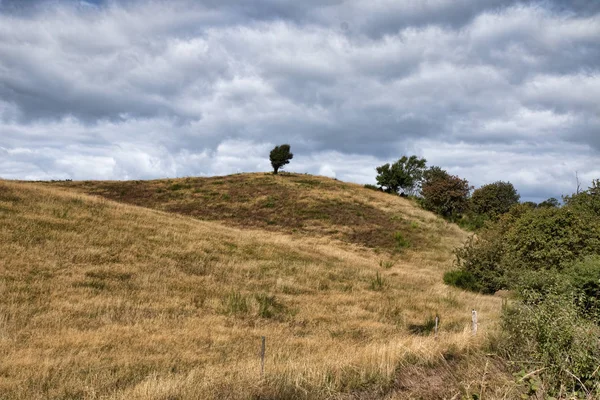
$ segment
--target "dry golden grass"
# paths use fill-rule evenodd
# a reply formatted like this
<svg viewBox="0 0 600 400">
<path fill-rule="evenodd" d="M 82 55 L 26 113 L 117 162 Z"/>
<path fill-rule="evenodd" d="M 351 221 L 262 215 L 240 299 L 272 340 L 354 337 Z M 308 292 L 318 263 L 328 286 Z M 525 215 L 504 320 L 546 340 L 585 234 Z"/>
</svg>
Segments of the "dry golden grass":
<svg viewBox="0 0 600 400">
<path fill-rule="evenodd" d="M 378 251 L 323 234 L 286 233 L 230 227 L 220 224 L 114 202 L 39 184 L 0 181 L 0 399 L 113 399 L 388 398 L 456 398 L 484 391 L 486 398 L 503 398 L 512 388 L 502 373 L 502 366 L 481 354 L 480 348 L 496 331 L 501 299 L 467 293 L 442 285 L 442 273 L 451 266 L 451 250 L 465 239 L 466 233 L 399 198 L 351 186 L 342 196 L 366 196 L 362 201 L 410 222 L 431 244 L 429 248 L 415 246 L 400 252 Z M 259 379 L 260 336 L 268 338 L 264 381 Z M 479 335 L 473 338 L 469 330 L 471 308 L 479 310 Z M 427 321 L 438 313 L 442 319 L 437 341 L 428 330 Z"/>
<path fill-rule="evenodd" d="M 254 173 L 208 178 L 186 178 L 145 181 L 96 181 L 56 182 L 52 184 L 122 202 L 193 217 L 204 220 L 219 221 L 240 227 L 332 238 L 383 250 L 394 250 L 398 244 L 394 234 L 400 233 L 405 240 L 405 244 L 417 249 L 430 249 L 436 246 L 439 237 L 448 234 L 459 237 L 464 234 L 448 224 L 431 229 L 433 221 L 442 222 L 429 213 L 423 212 L 409 200 L 366 189 L 360 186 L 323 177 L 288 173 L 276 175 L 268 173 Z M 423 229 L 424 222 L 428 229 Z"/>
</svg>

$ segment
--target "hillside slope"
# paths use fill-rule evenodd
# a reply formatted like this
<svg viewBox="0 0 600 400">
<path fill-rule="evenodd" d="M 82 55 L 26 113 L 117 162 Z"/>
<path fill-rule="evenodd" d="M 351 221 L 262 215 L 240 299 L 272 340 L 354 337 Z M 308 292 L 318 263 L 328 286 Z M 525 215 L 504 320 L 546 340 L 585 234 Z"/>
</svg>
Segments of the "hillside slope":
<svg viewBox="0 0 600 400">
<path fill-rule="evenodd" d="M 219 221 L 241 227 L 330 237 L 375 248 L 392 250 L 401 247 L 410 246 L 422 249 L 437 245 L 440 238 L 451 238 L 461 243 L 467 237 L 460 229 L 418 208 L 410 200 L 363 188 L 359 185 L 342 182 L 324 177 L 296 174 L 252 173 L 209 178 L 185 178 L 148 181 L 97 181 L 57 182 L 52 184 L 126 203 L 195 217 L 202 220 Z"/>
<path fill-rule="evenodd" d="M 438 398 L 477 391 L 481 382 L 503 379 L 501 374 L 481 379 L 482 362 L 463 356 L 477 348 L 488 332 L 493 332 L 500 307 L 499 299 L 462 292 L 442 285 L 440 277 L 451 261 L 451 248 L 462 241 L 464 234 L 396 198 L 373 201 L 383 213 L 404 209 L 403 220 L 413 215 L 423 238 L 436 237 L 436 250 L 426 250 L 417 245 L 398 253 L 376 252 L 350 242 L 351 235 L 331 240 L 322 229 L 315 235 L 242 229 L 111 201 L 45 185 L 0 181 L 0 391 L 5 399 L 87 398 L 92 399 L 299 398 L 393 398 Z M 258 353 L 261 335 L 268 339 L 264 381 L 260 381 Z M 480 335 L 472 337 L 468 329 L 471 307 L 480 310 Z M 437 313 L 442 317 L 439 339 L 432 338 L 429 321 Z M 493 362 L 486 371 L 495 371 Z M 345 193 L 344 199 L 357 195 Z"/>
</svg>

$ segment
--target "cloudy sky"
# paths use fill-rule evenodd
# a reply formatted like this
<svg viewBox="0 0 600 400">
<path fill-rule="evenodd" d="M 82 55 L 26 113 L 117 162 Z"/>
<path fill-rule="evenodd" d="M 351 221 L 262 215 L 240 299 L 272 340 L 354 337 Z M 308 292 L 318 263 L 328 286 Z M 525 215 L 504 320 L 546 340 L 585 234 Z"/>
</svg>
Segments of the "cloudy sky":
<svg viewBox="0 0 600 400">
<path fill-rule="evenodd" d="M 600 0 L 517 1 L 513 0 L 173 0 L 165 1 L 119 0 L 0 0 L 0 177 L 14 179 L 133 179 L 210 175 L 269 170 L 268 152 L 275 144 L 290 143 L 295 156 L 288 170 L 325 175 L 360 183 L 374 183 L 375 167 L 409 153 L 419 155 L 478 186 L 496 180 L 511 180 L 525 199 L 539 200 L 575 191 L 575 170 L 585 187 L 600 174 Z"/>
</svg>

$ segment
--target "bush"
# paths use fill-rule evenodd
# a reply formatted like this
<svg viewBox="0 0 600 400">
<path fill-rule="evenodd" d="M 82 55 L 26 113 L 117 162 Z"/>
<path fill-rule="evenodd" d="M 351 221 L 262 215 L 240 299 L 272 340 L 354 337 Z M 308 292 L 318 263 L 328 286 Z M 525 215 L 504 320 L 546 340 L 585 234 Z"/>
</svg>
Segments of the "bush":
<svg viewBox="0 0 600 400">
<path fill-rule="evenodd" d="M 520 197 L 513 185 L 509 182 L 498 181 L 497 182 L 485 185 L 475 190 L 471 198 L 471 207 L 472 211 L 478 214 L 484 214 L 492 218 L 496 218 L 501 215 L 507 213 L 511 208 L 513 206 L 519 203 Z"/>
<path fill-rule="evenodd" d="M 505 308 L 503 314 L 503 335 L 499 343 L 499 350 L 510 360 L 525 361 L 526 371 L 538 371 L 542 385 L 538 394 L 547 396 L 559 393 L 572 392 L 596 398 L 600 393 L 600 376 L 597 369 L 600 364 L 600 328 L 579 315 L 573 299 L 551 289 L 549 294 L 543 297 L 534 292 L 525 296 L 523 300 Z"/>
<path fill-rule="evenodd" d="M 469 203 L 469 196 L 471 189 L 467 180 L 449 174 L 444 170 L 438 167 L 432 167 L 424 172 L 424 178 L 421 189 L 421 197 L 420 202 L 423 208 L 434 212 L 448 219 L 454 220 L 460 217 L 467 208 Z"/>
<path fill-rule="evenodd" d="M 577 212 L 568 208 L 546 208 L 527 213 L 518 218 L 505 236 L 511 261 L 519 266 L 525 266 L 530 269 L 538 269 L 560 267 L 587 254 L 592 254 L 600 249 L 600 227 L 594 222 Z"/>
<path fill-rule="evenodd" d="M 483 214 L 477 214 L 472 212 L 468 212 L 463 214 L 461 218 L 455 221 L 460 227 L 466 230 L 471 231 L 478 231 L 485 226 L 486 222 L 490 220 L 488 216 Z"/>
<path fill-rule="evenodd" d="M 512 289 L 518 285 L 522 275 L 528 271 L 555 270 L 561 271 L 573 262 L 590 255 L 600 254 L 600 220 L 581 213 L 569 207 L 533 209 L 519 205 L 514 207 L 497 221 L 487 225 L 476 237 L 472 237 L 462 248 L 455 250 L 457 267 L 472 274 L 480 286 L 480 290 L 486 293 L 492 293 L 501 289 Z"/>
<path fill-rule="evenodd" d="M 459 270 L 453 270 L 445 273 L 443 279 L 446 284 L 458 287 L 466 290 L 475 291 L 480 291 L 481 288 L 474 275 L 467 271 Z"/>
<path fill-rule="evenodd" d="M 600 256 L 591 256 L 576 262 L 566 268 L 561 275 L 562 281 L 567 283 L 572 292 L 580 313 L 585 318 L 595 322 L 600 325 Z"/>
<path fill-rule="evenodd" d="M 582 192 L 574 194 L 571 196 L 564 196 L 563 200 L 566 205 L 581 211 L 584 213 L 593 215 L 600 216 L 600 179 L 597 179 L 592 182 L 592 186 Z"/>
</svg>

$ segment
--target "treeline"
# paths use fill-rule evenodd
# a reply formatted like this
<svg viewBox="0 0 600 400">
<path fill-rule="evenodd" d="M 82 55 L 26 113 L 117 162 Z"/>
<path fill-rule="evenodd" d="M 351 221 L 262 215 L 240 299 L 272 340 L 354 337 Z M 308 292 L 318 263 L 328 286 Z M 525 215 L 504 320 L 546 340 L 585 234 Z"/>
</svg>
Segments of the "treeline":
<svg viewBox="0 0 600 400">
<path fill-rule="evenodd" d="M 486 221 L 493 221 L 510 210 L 514 206 L 519 204 L 520 196 L 514 186 L 509 182 L 499 181 L 484 185 L 474 190 L 467 180 L 449 173 L 440 167 L 436 166 L 427 167 L 426 160 L 413 155 L 409 157 L 404 156 L 392 164 L 386 164 L 376 168 L 377 173 L 376 180 L 378 186 L 372 185 L 365 185 L 366 187 L 391 193 L 395 193 L 405 196 L 414 196 L 422 207 L 435 213 L 470 230 L 476 230 L 482 228 Z M 527 206 L 532 208 L 557 207 L 561 204 L 556 199 L 550 198 L 539 205 L 528 201 Z"/>
</svg>

